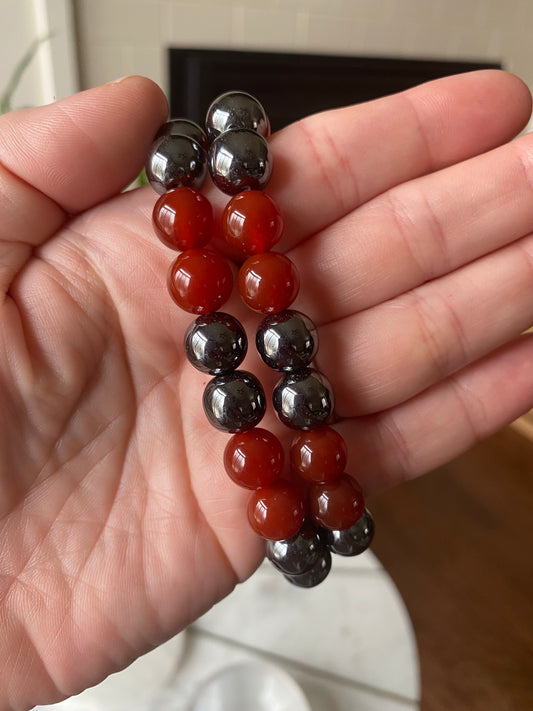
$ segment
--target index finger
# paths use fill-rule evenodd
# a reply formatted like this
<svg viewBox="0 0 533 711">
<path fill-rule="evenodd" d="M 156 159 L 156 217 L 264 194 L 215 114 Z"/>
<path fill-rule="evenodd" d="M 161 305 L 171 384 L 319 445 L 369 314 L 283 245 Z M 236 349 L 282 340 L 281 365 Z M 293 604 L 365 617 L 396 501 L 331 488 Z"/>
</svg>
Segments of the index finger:
<svg viewBox="0 0 533 711">
<path fill-rule="evenodd" d="M 285 233 L 279 249 L 288 250 L 303 239 L 334 222 L 377 195 L 396 185 L 482 153 L 510 140 L 522 129 L 530 117 L 532 96 L 520 79 L 504 72 L 491 70 L 458 75 L 430 82 L 405 92 L 364 104 L 321 113 L 293 124 L 271 137 L 271 146 L 274 158 L 274 172 L 267 191 L 277 202 L 284 216 Z M 224 196 L 211 194 L 213 201 L 222 204 Z"/>
</svg>

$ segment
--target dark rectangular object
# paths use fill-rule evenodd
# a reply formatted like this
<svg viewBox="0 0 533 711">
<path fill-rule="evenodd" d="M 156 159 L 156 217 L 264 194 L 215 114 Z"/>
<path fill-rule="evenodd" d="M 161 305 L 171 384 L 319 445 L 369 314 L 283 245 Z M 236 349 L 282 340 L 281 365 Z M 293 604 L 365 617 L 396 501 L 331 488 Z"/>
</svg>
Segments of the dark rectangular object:
<svg viewBox="0 0 533 711">
<path fill-rule="evenodd" d="M 171 48 L 169 52 L 170 70 L 170 105 L 172 117 L 186 116 L 202 125 L 209 104 L 218 95 L 229 90 L 243 90 L 257 96 L 267 109 L 274 131 L 294 121 L 318 111 L 366 101 L 403 90 L 432 79 L 482 68 L 502 68 L 499 63 L 400 59 L 264 52 L 186 49 Z"/>
</svg>

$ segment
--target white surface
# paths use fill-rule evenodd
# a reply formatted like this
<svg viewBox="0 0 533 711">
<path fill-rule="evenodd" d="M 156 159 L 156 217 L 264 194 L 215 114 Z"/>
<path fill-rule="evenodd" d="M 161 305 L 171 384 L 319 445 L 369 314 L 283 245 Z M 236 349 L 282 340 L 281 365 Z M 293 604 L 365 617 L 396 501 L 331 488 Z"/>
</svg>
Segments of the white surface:
<svg viewBox="0 0 533 711">
<path fill-rule="evenodd" d="M 258 711 L 310 711 L 310 707 L 301 689 L 291 676 L 278 666 L 253 660 L 243 662 L 228 666 L 208 680 L 193 703 L 192 711 Z"/>
<path fill-rule="evenodd" d="M 183 633 L 99 686 L 60 704 L 36 708 L 41 711 L 193 711 L 194 701 L 215 675 L 238 663 L 254 661 L 264 665 L 277 664 L 300 685 L 313 711 L 416 711 L 419 707 L 419 672 L 417 651 L 410 622 L 396 588 L 373 554 L 368 551 L 357 558 L 334 557 L 332 572 L 324 583 L 311 590 L 294 588 L 266 562 L 250 579 Z"/>
</svg>

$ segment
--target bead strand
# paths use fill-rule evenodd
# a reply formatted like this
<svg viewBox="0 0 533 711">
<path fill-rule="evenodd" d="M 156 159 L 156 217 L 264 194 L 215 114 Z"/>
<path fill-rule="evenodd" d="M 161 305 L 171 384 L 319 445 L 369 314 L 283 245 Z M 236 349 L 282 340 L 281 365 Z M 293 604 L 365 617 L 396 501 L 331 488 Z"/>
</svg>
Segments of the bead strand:
<svg viewBox="0 0 533 711">
<path fill-rule="evenodd" d="M 263 192 L 272 172 L 272 160 L 267 139 L 271 127 L 264 109 L 255 98 L 243 92 L 229 92 L 217 98 L 208 109 L 205 130 L 183 118 L 166 123 L 157 134 L 146 165 L 147 177 L 160 196 L 154 208 L 153 221 L 156 234 L 167 247 L 182 251 L 169 269 L 168 284 L 170 295 L 181 308 L 198 316 L 185 333 L 185 350 L 190 364 L 213 377 L 204 389 L 203 408 L 211 425 L 232 435 L 224 451 L 224 469 L 235 483 L 251 490 L 247 516 L 253 529 L 266 540 L 266 555 L 292 584 L 310 588 L 324 580 L 331 567 L 331 553 L 356 556 L 369 546 L 373 535 L 373 522 L 357 482 L 345 473 L 346 446 L 340 434 L 329 426 L 334 406 L 333 391 L 325 376 L 311 366 L 318 349 L 317 331 L 310 318 L 289 308 L 299 292 L 299 275 L 293 262 L 285 255 L 270 251 L 283 235 L 283 218 L 272 198 Z M 249 347 L 243 326 L 234 317 L 219 310 L 232 293 L 233 281 L 230 262 L 207 246 L 214 230 L 212 206 L 199 191 L 206 174 L 206 164 L 214 184 L 231 197 L 222 214 L 222 231 L 229 246 L 244 259 L 238 275 L 238 289 L 244 303 L 254 311 L 265 315 L 255 334 L 257 353 L 269 367 L 282 373 L 271 398 L 280 422 L 297 431 L 290 448 L 291 482 L 283 477 L 285 455 L 279 438 L 259 426 L 266 409 L 265 393 L 256 376 L 239 368 Z"/>
</svg>

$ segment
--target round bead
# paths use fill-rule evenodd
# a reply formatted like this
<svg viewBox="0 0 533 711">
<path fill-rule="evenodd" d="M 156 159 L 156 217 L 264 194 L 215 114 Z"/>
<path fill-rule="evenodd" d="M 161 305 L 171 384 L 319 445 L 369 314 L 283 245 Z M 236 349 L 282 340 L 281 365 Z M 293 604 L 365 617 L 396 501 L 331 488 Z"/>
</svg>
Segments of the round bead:
<svg viewBox="0 0 533 711">
<path fill-rule="evenodd" d="M 312 430 L 299 433 L 294 439 L 290 448 L 290 458 L 291 468 L 300 476 L 306 480 L 318 483 L 326 483 L 334 481 L 345 471 L 347 460 L 347 449 L 345 441 L 339 433 L 330 427 L 325 426 Z"/>
<path fill-rule="evenodd" d="M 251 494 L 248 506 L 248 519 L 253 530 L 261 536 L 269 540 L 281 540 L 290 538 L 297 534 L 303 524 L 305 517 L 305 509 L 303 499 L 297 488 L 289 482 L 279 480 L 268 487 L 259 489 Z"/>
<path fill-rule="evenodd" d="M 316 328 L 310 319 L 299 311 L 286 310 L 281 312 L 265 317 L 258 327 L 256 334 L 256 346 L 262 360 L 271 368 L 282 371 L 289 371 L 307 367 L 315 356 L 318 349 L 318 338 Z"/>
<path fill-rule="evenodd" d="M 332 564 L 331 555 L 327 549 L 325 550 L 319 559 L 311 569 L 299 575 L 289 575 L 285 574 L 284 577 L 292 584 L 298 587 L 305 588 L 310 588 L 315 587 L 326 579 L 331 569 Z"/>
<path fill-rule="evenodd" d="M 296 535 L 289 539 L 276 541 L 267 541 L 266 548 L 266 556 L 276 568 L 288 575 L 300 575 L 313 568 L 318 561 L 324 554 L 325 545 L 321 539 L 317 528 L 308 522 L 304 522 L 303 526 Z"/>
<path fill-rule="evenodd" d="M 257 427 L 246 432 L 233 435 L 227 444 L 224 453 L 224 465 L 227 473 L 235 483 L 246 488 L 255 489 L 268 486 L 278 479 L 282 473 L 284 462 L 284 452 L 281 442 L 270 431 Z"/>
<path fill-rule="evenodd" d="M 211 204 L 197 189 L 185 187 L 179 187 L 168 191 L 161 195 L 154 206 L 153 215 L 153 226 L 156 234 L 166 247 L 182 251 L 193 248 L 200 248 L 205 246 L 211 238 L 214 230 L 214 216 Z"/>
<path fill-rule="evenodd" d="M 272 157 L 266 140 L 256 132 L 248 129 L 237 129 L 220 134 L 213 142 L 209 150 L 208 165 L 212 180 L 218 189 L 227 194 L 234 195 L 247 189 L 261 190 L 266 186 L 270 178 L 272 170 Z"/>
<path fill-rule="evenodd" d="M 344 556 L 356 556 L 368 549 L 372 541 L 374 534 L 374 520 L 367 508 L 355 524 L 349 528 L 342 530 L 322 530 L 322 538 L 332 552 Z"/>
<path fill-rule="evenodd" d="M 190 313 L 203 314 L 215 311 L 230 298 L 233 284 L 233 276 L 228 260 L 214 252 L 201 249 L 192 249 L 181 253 L 172 264 L 169 271 L 167 283 L 170 295 L 181 308 Z"/>
<path fill-rule="evenodd" d="M 257 426 L 263 417 L 266 409 L 266 401 L 264 391 L 258 379 L 253 375 L 245 371 L 236 371 L 219 375 L 213 378 L 206 386 L 203 396 L 203 403 L 204 411 L 210 423 L 217 429 L 231 433 L 243 432 Z"/>
<path fill-rule="evenodd" d="M 242 299 L 249 308 L 265 314 L 278 313 L 288 308 L 297 296 L 299 289 L 299 276 L 295 266 L 289 258 L 282 254 L 271 252 L 267 252 L 249 257 L 240 268 L 238 278 L 238 288 Z"/>
<path fill-rule="evenodd" d="M 312 429 L 326 424 L 333 410 L 334 404 L 334 399 L 330 384 L 324 375 L 311 368 L 306 368 L 301 370 L 288 373 L 279 380 L 273 391 L 273 404 L 280 420 L 287 426 L 297 429 Z"/>
<path fill-rule="evenodd" d="M 261 103 L 254 97 L 246 92 L 238 91 L 231 91 L 218 96 L 209 107 L 206 118 L 206 130 L 210 139 L 213 140 L 226 131 L 237 129 L 250 129 L 265 137 L 269 136 L 270 130 L 269 120 Z"/>
<path fill-rule="evenodd" d="M 347 529 L 354 525 L 364 513 L 365 507 L 364 497 L 361 489 L 355 480 L 349 476 L 344 474 L 333 482 L 325 484 L 315 484 L 310 487 L 308 493 L 309 512 L 316 524 L 330 530 L 342 530 Z"/>
<path fill-rule="evenodd" d="M 245 331 L 239 321 L 229 314 L 218 312 L 213 312 L 198 317 L 188 328 L 184 338 L 185 351 L 189 362 L 199 371 L 216 375 L 236 369 L 242 363 L 247 351 L 247 339 Z"/>
<path fill-rule="evenodd" d="M 181 135 L 186 136 L 194 140 L 207 153 L 209 146 L 209 141 L 205 132 L 197 123 L 185 118 L 177 118 L 169 121 L 162 125 L 156 135 L 156 140 L 164 136 L 173 135 Z"/>
<path fill-rule="evenodd" d="M 172 188 L 182 186 L 200 188 L 203 183 L 207 173 L 207 165 L 206 154 L 202 147 L 195 141 L 187 136 L 168 134 L 156 139 L 150 150 L 146 165 L 146 175 L 149 182 L 156 192 L 161 194 Z"/>
<path fill-rule="evenodd" d="M 268 251 L 280 240 L 283 230 L 283 222 L 281 214 L 275 202 L 266 193 L 256 190 L 248 190 L 233 196 L 226 205 L 221 218 L 221 226 L 226 242 L 235 250 L 247 256 Z"/>
</svg>

